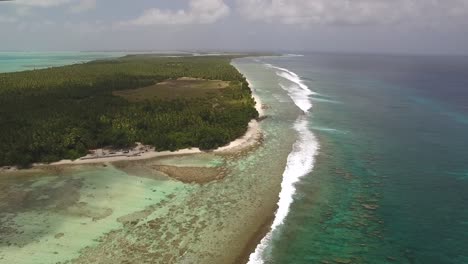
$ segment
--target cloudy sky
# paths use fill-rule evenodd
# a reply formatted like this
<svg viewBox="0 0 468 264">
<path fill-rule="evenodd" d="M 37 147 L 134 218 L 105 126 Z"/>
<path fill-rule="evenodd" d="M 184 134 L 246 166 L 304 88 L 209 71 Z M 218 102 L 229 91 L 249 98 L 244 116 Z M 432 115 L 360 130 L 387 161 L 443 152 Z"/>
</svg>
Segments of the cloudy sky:
<svg viewBox="0 0 468 264">
<path fill-rule="evenodd" d="M 195 50 L 262 50 L 359 52 L 468 54 L 468 0 L 22 0 L 0 1 L 0 50 Z"/>
</svg>

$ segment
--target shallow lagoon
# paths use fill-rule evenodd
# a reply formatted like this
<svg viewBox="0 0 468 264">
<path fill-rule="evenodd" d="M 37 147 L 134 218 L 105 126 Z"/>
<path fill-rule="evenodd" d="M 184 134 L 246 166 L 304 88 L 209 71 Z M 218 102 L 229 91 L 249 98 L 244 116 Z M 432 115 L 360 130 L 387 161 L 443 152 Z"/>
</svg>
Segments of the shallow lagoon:
<svg viewBox="0 0 468 264">
<path fill-rule="evenodd" d="M 79 256 L 79 250 L 86 246 L 92 246 L 99 243 L 99 237 L 112 230 L 121 228 L 124 218 L 135 212 L 141 211 L 150 206 L 161 202 L 176 194 L 181 199 L 191 190 L 191 186 L 170 180 L 157 180 L 129 175 L 112 167 L 111 166 L 99 168 L 95 167 L 83 167 L 65 171 L 59 175 L 28 176 L 10 177 L 2 179 L 0 184 L 2 193 L 0 218 L 2 230 L 2 235 L 0 255 L 1 261 L 5 263 L 55 263 Z"/>
<path fill-rule="evenodd" d="M 102 59 L 120 57 L 126 55 L 126 53 L 120 52 L 0 52 L 0 72 L 8 72 L 21 71 L 53 67 L 61 66 L 70 64 L 81 63 L 99 59 Z"/>
<path fill-rule="evenodd" d="M 276 204 L 286 160 L 296 139 L 296 134 L 292 127 L 300 112 L 294 105 L 284 90 L 278 84 L 280 79 L 270 69 L 250 59 L 236 60 L 235 64 L 248 78 L 262 102 L 272 107 L 266 110 L 267 118 L 260 123 L 264 134 L 263 144 L 254 149 L 231 155 L 219 155 L 207 154 L 166 158 L 152 161 L 152 164 L 176 165 L 184 167 L 226 167 L 227 175 L 222 179 L 201 185 L 181 183 L 142 166 L 135 170 L 120 170 L 115 167 L 84 166 L 43 175 L 15 177 L 1 177 L 0 182 L 3 190 L 2 207 L 8 208 L 1 213 L 1 228 L 10 234 L 0 242 L 0 263 L 50 263 L 70 261 L 74 263 L 111 263 L 120 262 L 141 263 L 148 261 L 159 263 L 227 263 L 246 258 L 259 239 L 257 231 L 270 223 Z"/>
</svg>

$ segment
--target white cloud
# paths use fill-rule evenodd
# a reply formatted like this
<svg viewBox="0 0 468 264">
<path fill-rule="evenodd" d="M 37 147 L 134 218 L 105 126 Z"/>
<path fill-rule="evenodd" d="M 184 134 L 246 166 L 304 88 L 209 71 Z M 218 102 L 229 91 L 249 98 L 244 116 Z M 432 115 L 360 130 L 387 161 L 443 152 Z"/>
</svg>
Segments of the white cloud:
<svg viewBox="0 0 468 264">
<path fill-rule="evenodd" d="M 121 23 L 125 25 L 158 25 L 181 24 L 208 24 L 213 23 L 230 14 L 230 8 L 221 0 L 190 0 L 188 10 L 166 10 L 155 8 L 147 10 L 139 17 L 133 20 Z"/>
<path fill-rule="evenodd" d="M 248 19 L 269 22 L 279 22 L 285 24 L 348 24 L 352 25 L 363 24 L 391 24 L 406 21 L 427 21 L 435 19 L 441 21 L 448 19 L 453 19 L 468 20 L 468 0 L 353 0 L 238 0 L 238 6 L 242 15 Z"/>
<path fill-rule="evenodd" d="M 16 8 L 16 15 L 20 16 L 21 17 L 25 17 L 30 15 L 31 13 L 31 8 L 33 7 L 27 6 L 21 6 Z"/>
<path fill-rule="evenodd" d="M 0 15 L 0 23 L 14 23 L 18 20 L 14 17 L 8 16 L 4 16 Z"/>
<path fill-rule="evenodd" d="M 84 11 L 91 10 L 96 8 L 96 0 L 80 0 L 79 3 L 70 7 L 70 11 L 74 13 L 79 13 Z"/>
<path fill-rule="evenodd" d="M 72 0 L 17 0 L 10 2 L 17 5 L 29 6 L 44 7 L 57 6 L 69 3 Z"/>
<path fill-rule="evenodd" d="M 96 0 L 16 0 L 4 2 L 4 4 L 9 5 L 15 9 L 15 13 L 11 15 L 6 17 L 4 16 L 0 18 L 0 22 L 7 22 L 11 23 L 19 21 L 18 17 L 34 17 L 35 12 L 33 11 L 37 8 L 42 8 L 61 7 L 66 6 L 64 7 L 69 9 L 67 10 L 73 13 L 77 13 L 96 8 Z"/>
<path fill-rule="evenodd" d="M 87 22 L 67 22 L 63 24 L 64 29 L 70 32 L 73 32 L 82 35 L 92 34 L 95 33 L 100 33 L 109 30 L 109 27 L 101 22 L 102 21 L 91 21 Z"/>
</svg>

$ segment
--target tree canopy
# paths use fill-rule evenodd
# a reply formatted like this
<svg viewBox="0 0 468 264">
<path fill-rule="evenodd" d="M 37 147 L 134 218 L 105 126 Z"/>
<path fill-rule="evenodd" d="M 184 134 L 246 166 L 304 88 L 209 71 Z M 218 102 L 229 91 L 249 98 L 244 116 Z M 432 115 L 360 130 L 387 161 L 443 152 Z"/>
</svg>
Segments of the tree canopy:
<svg viewBox="0 0 468 264">
<path fill-rule="evenodd" d="M 157 150 L 175 150 L 188 147 L 199 147 L 203 149 L 211 149 L 224 145 L 245 133 L 249 120 L 258 117 L 247 81 L 230 63 L 232 57 L 226 56 L 208 57 L 162 57 L 147 55 L 134 55 L 111 60 L 100 60 L 81 64 L 37 70 L 0 74 L 0 165 L 14 165 L 25 166 L 33 162 L 51 162 L 63 159 L 75 159 L 87 154 L 89 149 L 105 147 L 121 148 L 130 146 L 137 142 L 155 146 Z M 188 77 L 229 82 L 229 87 L 202 96 L 171 99 L 154 97 L 143 101 L 133 102 L 112 94 L 113 92 L 144 87 L 166 80 L 174 80 L 182 77 Z"/>
</svg>

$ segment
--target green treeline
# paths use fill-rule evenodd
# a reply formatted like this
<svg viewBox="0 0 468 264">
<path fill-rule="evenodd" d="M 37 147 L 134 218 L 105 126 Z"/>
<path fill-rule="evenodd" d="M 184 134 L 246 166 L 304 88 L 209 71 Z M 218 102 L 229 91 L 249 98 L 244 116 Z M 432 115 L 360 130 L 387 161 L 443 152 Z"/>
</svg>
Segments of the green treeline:
<svg viewBox="0 0 468 264">
<path fill-rule="evenodd" d="M 245 133 L 249 121 L 258 116 L 246 79 L 230 64 L 231 57 L 189 57 L 169 58 L 146 55 L 135 55 L 112 60 L 104 60 L 75 65 L 23 72 L 0 74 L 0 166 L 9 165 L 26 166 L 34 162 L 50 162 L 62 159 L 75 159 L 87 154 L 89 149 L 111 146 L 117 148 L 129 147 L 138 142 L 155 146 L 159 150 L 175 150 L 188 147 L 199 147 L 203 149 L 211 149 L 224 145 Z M 155 99 L 132 103 L 123 98 L 112 95 L 112 91 L 140 88 L 168 79 L 176 79 L 182 77 L 191 77 L 215 80 L 230 81 L 230 86 L 202 97 L 170 100 Z"/>
</svg>

